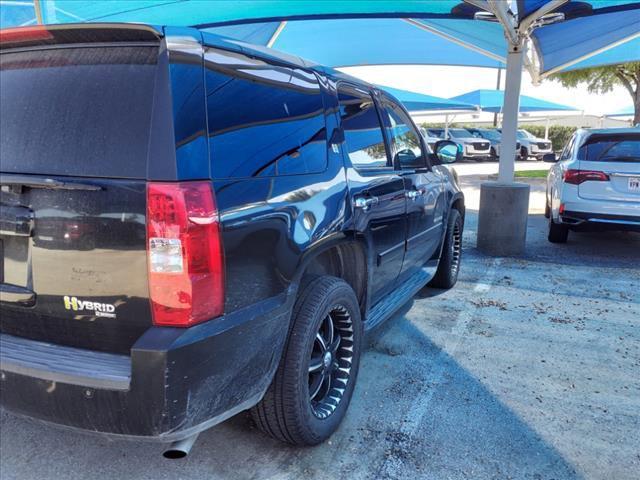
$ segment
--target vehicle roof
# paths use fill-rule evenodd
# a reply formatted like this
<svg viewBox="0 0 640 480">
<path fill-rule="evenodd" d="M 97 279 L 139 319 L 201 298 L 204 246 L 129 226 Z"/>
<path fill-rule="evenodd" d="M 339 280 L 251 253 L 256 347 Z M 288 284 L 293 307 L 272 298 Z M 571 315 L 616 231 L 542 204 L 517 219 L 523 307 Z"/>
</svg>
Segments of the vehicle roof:
<svg viewBox="0 0 640 480">
<path fill-rule="evenodd" d="M 334 80 L 341 80 L 365 87 L 369 89 L 382 90 L 367 82 L 327 66 L 273 49 L 263 46 L 249 43 L 212 33 L 191 29 L 202 34 L 202 39 L 203 45 L 231 50 L 264 59 L 270 61 L 274 61 L 287 66 L 301 68 L 309 69 Z M 165 32 L 170 35 L 172 30 L 166 27 Z M 386 92 L 389 96 L 394 96 Z"/>
<path fill-rule="evenodd" d="M 343 80 L 368 89 L 381 90 L 367 82 L 326 66 L 260 45 L 256 45 L 189 27 L 177 27 L 142 24 L 120 23 L 67 23 L 69 24 L 45 25 L 3 29 L 3 38 L 0 46 L 0 50 L 20 49 L 57 44 L 81 43 L 86 44 L 114 41 L 143 42 L 158 42 L 164 37 L 176 36 L 179 43 L 186 38 L 190 38 L 204 45 L 242 53 L 286 66 L 311 70 L 334 80 Z"/>
<path fill-rule="evenodd" d="M 587 129 L 579 129 L 578 132 L 585 135 L 590 135 L 597 134 L 601 135 L 606 134 L 614 134 L 636 133 L 640 133 L 640 128 L 636 127 L 624 127 L 622 128 L 609 128 Z"/>
</svg>

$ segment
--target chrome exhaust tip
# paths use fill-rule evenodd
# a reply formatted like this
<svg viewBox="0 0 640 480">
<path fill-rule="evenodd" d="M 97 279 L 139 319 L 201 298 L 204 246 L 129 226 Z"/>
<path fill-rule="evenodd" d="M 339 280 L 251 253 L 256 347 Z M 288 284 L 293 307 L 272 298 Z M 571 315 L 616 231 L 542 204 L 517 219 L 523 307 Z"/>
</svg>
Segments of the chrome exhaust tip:
<svg viewBox="0 0 640 480">
<path fill-rule="evenodd" d="M 198 437 L 198 434 L 196 434 L 181 440 L 172 443 L 165 449 L 163 453 L 163 457 L 169 459 L 180 459 L 186 457 L 190 452 L 194 444 Z"/>
</svg>

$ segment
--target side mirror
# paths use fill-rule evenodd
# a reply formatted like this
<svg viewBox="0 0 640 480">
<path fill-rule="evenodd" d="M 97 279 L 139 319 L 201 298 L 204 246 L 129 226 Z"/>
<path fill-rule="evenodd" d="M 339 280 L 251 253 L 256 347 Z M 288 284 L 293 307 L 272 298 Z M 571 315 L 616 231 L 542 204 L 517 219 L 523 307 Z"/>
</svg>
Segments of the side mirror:
<svg viewBox="0 0 640 480">
<path fill-rule="evenodd" d="M 451 141 L 447 140 L 443 140 L 435 143 L 434 150 L 435 155 L 438 160 L 440 164 L 450 164 L 458 161 L 462 159 L 462 153 L 459 149 L 457 144 Z"/>
<path fill-rule="evenodd" d="M 549 163 L 556 163 L 557 161 L 555 153 L 548 153 L 543 156 L 543 161 Z"/>
</svg>

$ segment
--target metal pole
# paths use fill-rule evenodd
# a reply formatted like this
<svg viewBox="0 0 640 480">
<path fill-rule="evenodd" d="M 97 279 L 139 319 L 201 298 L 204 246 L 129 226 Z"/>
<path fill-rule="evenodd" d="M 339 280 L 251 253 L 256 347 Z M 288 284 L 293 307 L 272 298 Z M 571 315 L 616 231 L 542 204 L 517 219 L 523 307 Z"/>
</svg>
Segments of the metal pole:
<svg viewBox="0 0 640 480">
<path fill-rule="evenodd" d="M 523 59 L 524 61 L 524 48 L 520 42 L 517 46 L 513 45 L 509 46 L 509 52 L 507 57 L 506 72 L 506 78 L 502 122 L 501 149 L 499 163 L 499 170 L 498 181 L 502 183 L 513 183 L 514 178 L 516 137 L 518 122 L 519 99 L 521 86 Z"/>
<path fill-rule="evenodd" d="M 449 120 L 449 115 L 445 115 L 445 126 L 444 135 L 444 139 L 448 139 Z"/>
<path fill-rule="evenodd" d="M 500 91 L 501 83 L 501 73 L 502 69 L 500 68 L 498 69 L 496 90 Z M 494 128 L 497 127 L 498 121 L 498 112 L 494 112 L 493 124 Z"/>
<path fill-rule="evenodd" d="M 38 25 L 42 25 L 44 23 L 43 19 L 41 1 L 39 0 L 34 0 L 34 9 L 36 17 L 36 20 Z"/>
<path fill-rule="evenodd" d="M 545 140 L 548 140 L 549 130 L 549 125 L 550 119 L 547 115 L 546 119 L 545 130 Z"/>
</svg>

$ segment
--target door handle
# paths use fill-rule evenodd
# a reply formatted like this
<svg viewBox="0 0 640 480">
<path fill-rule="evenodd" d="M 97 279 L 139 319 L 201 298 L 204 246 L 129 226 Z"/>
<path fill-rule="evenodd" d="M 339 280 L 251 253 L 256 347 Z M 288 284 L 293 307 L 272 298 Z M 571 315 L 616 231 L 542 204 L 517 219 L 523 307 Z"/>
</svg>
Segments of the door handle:
<svg viewBox="0 0 640 480">
<path fill-rule="evenodd" d="M 367 211 L 372 205 L 377 205 L 379 201 L 378 197 L 373 196 L 369 197 L 357 197 L 354 199 L 353 206 L 362 210 Z"/>
<path fill-rule="evenodd" d="M 420 190 L 422 189 L 418 190 L 409 190 L 405 192 L 405 194 L 406 198 L 411 199 L 415 199 L 420 196 L 424 195 L 424 190 Z"/>
</svg>

